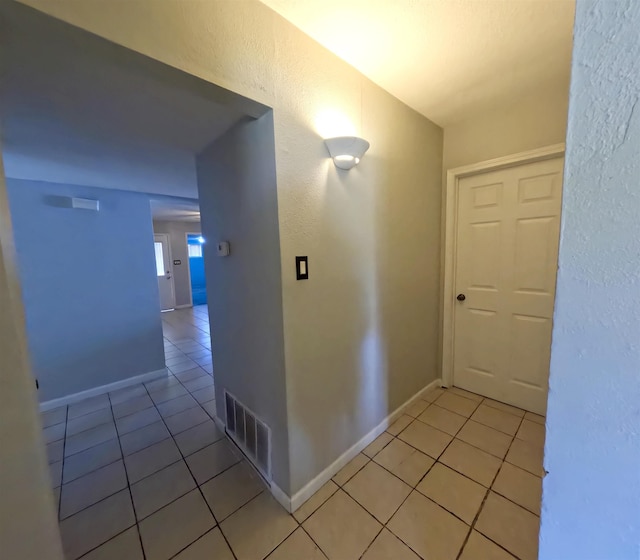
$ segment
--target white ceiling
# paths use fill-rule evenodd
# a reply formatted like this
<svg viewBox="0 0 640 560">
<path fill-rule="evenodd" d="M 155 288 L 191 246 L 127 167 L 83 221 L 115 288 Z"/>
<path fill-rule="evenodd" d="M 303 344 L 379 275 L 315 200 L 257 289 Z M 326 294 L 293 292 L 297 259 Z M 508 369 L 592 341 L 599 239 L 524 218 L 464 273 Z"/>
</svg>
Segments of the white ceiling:
<svg viewBox="0 0 640 560">
<path fill-rule="evenodd" d="M 492 110 L 518 97 L 568 87 L 575 0 L 261 0 L 314 39 L 405 103 L 441 126 L 453 124 L 486 110 Z"/>
<path fill-rule="evenodd" d="M 0 116 L 3 138 L 3 152 L 6 174 L 11 177 L 104 187 L 197 198 L 195 155 L 246 115 L 210 94 L 206 87 L 190 88 L 175 77 L 176 71 L 43 15 L 17 6 L 10 8 L 5 5 L 0 11 L 0 45 L 3 73 L 0 83 Z"/>
<path fill-rule="evenodd" d="M 200 211 L 198 201 L 180 199 L 167 197 L 151 198 L 151 210 L 153 219 L 158 221 L 200 222 Z"/>
</svg>

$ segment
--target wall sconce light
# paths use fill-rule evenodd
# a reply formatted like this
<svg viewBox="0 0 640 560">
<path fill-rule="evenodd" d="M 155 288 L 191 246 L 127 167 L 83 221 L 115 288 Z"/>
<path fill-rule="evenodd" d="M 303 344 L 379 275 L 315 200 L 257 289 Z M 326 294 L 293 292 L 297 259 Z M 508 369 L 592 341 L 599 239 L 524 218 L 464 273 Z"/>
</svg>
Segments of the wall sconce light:
<svg viewBox="0 0 640 560">
<path fill-rule="evenodd" d="M 348 136 L 346 137 L 337 137 L 325 139 L 325 144 L 337 168 L 348 170 L 358 164 L 363 156 L 370 146 L 369 142 L 361 138 Z"/>
</svg>

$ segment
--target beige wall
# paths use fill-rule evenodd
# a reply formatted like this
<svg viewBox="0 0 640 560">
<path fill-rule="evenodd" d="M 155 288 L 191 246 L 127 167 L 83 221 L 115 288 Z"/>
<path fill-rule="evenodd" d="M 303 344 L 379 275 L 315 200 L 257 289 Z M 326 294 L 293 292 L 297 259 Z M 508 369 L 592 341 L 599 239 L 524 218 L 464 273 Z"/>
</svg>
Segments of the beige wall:
<svg viewBox="0 0 640 560">
<path fill-rule="evenodd" d="M 200 222 L 164 221 L 153 221 L 154 233 L 165 233 L 169 235 L 171 251 L 171 263 L 173 274 L 175 293 L 175 306 L 185 306 L 192 305 L 188 252 L 186 237 L 186 233 L 201 233 L 201 227 Z M 180 260 L 182 265 L 173 265 L 173 260 Z"/>
<path fill-rule="evenodd" d="M 125 2 L 87 2 L 83 0 L 28 0 L 28 4 L 102 36 L 273 107 L 274 115 L 284 314 L 284 337 L 291 457 L 291 492 L 298 490 L 395 409 L 438 375 L 436 367 L 438 318 L 442 130 L 376 86 L 261 3 L 253 1 L 180 2 L 176 0 Z M 348 173 L 338 171 L 327 158 L 322 136 L 361 133 L 373 146 L 360 165 Z M 309 255 L 310 280 L 295 282 L 294 256 Z"/>
<path fill-rule="evenodd" d="M 209 146 L 196 160 L 203 235 L 212 242 L 204 245 L 206 277 L 213 279 L 208 285 L 208 306 L 212 326 L 212 352 L 215 364 L 214 376 L 218 411 L 225 411 L 224 392 L 225 388 L 270 427 L 272 432 L 272 478 L 281 489 L 288 493 L 290 484 L 286 373 L 284 358 L 284 343 L 279 231 L 274 139 L 273 114 L 269 113 L 256 120 L 249 119 L 236 125 Z M 231 251 L 228 257 L 217 257 L 216 241 L 230 240 Z"/>
<path fill-rule="evenodd" d="M 568 83 L 558 83 L 556 89 L 546 88 L 543 94 L 538 94 L 518 99 L 496 111 L 482 113 L 471 119 L 446 127 L 444 131 L 444 151 L 443 164 L 444 170 L 563 142 L 566 134 L 568 99 Z"/>
<path fill-rule="evenodd" d="M 0 504 L 0 556 L 18 560 L 63 559 L 62 551 L 43 441 L 42 431 L 37 408 L 34 379 L 29 368 L 23 309 L 17 275 L 13 237 L 1 157 L 0 158 L 0 310 L 0 410 L 2 415 L 0 421 Z"/>
</svg>

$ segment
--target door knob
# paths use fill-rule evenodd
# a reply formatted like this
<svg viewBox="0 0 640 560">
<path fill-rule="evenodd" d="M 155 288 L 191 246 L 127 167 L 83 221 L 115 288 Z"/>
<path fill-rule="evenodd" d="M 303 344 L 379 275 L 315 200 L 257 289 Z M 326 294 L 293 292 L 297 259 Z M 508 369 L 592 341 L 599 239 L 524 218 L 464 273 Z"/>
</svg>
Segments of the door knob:
<svg viewBox="0 0 640 560">
<path fill-rule="evenodd" d="M 466 297 L 465 295 L 461 293 L 462 294 L 458 294 L 456 299 L 461 302 L 464 301 L 465 301 Z"/>
</svg>

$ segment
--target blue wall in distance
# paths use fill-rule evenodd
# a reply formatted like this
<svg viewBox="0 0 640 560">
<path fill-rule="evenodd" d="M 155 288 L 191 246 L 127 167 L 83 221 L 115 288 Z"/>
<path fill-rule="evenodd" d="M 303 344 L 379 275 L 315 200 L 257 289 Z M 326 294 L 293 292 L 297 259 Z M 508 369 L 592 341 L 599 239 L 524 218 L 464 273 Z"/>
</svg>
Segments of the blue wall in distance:
<svg viewBox="0 0 640 560">
<path fill-rule="evenodd" d="M 26 318 L 28 340 L 32 369 L 40 384 L 39 397 L 42 402 L 163 368 L 164 364 L 163 339 L 154 255 L 152 222 L 148 197 L 142 194 L 69 185 L 8 179 L 7 183 Z M 100 212 L 71 209 L 67 198 L 73 196 L 100 200 Z"/>
<path fill-rule="evenodd" d="M 193 305 L 207 304 L 206 281 L 205 276 L 204 257 L 189 257 L 189 263 L 191 283 L 192 293 L 192 301 Z M 202 245 L 197 239 L 201 236 L 189 235 L 188 234 L 187 239 L 189 245 Z"/>
</svg>

